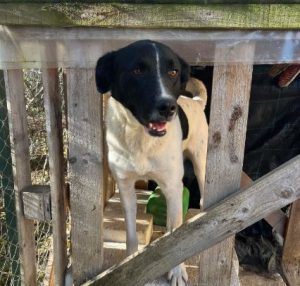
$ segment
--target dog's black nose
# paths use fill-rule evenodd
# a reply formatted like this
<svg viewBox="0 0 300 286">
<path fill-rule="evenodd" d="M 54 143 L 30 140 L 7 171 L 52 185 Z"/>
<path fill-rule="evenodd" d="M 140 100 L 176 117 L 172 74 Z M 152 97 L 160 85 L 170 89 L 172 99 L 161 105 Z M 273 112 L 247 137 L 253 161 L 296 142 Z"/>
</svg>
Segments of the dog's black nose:
<svg viewBox="0 0 300 286">
<path fill-rule="evenodd" d="M 157 106 L 158 111 L 161 116 L 165 116 L 167 118 L 173 116 L 175 114 L 177 107 L 177 105 L 175 101 L 170 99 L 164 99 L 160 100 L 158 105 Z"/>
</svg>

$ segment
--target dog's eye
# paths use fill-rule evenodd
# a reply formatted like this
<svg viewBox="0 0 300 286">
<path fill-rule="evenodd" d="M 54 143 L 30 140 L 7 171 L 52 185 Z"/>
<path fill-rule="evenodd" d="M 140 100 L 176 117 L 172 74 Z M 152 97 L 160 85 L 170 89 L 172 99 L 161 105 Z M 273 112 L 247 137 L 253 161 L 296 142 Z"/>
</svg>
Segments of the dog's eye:
<svg viewBox="0 0 300 286">
<path fill-rule="evenodd" d="M 168 74 L 171 78 L 175 78 L 177 76 L 178 72 L 178 70 L 174 69 L 175 70 L 170 70 L 169 69 Z"/>
<path fill-rule="evenodd" d="M 143 73 L 141 68 L 137 67 L 138 68 L 133 69 L 132 73 L 135 75 L 141 75 Z"/>
</svg>

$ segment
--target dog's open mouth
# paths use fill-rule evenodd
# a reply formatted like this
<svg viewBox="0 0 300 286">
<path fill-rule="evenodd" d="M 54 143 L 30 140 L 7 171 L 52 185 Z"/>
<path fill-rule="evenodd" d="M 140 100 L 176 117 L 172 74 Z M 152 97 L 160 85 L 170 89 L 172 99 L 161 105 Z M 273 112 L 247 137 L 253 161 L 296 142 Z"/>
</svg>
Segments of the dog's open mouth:
<svg viewBox="0 0 300 286">
<path fill-rule="evenodd" d="M 163 136 L 165 135 L 167 131 L 166 130 L 166 126 L 167 122 L 149 122 L 146 128 L 149 134 L 153 136 Z"/>
</svg>

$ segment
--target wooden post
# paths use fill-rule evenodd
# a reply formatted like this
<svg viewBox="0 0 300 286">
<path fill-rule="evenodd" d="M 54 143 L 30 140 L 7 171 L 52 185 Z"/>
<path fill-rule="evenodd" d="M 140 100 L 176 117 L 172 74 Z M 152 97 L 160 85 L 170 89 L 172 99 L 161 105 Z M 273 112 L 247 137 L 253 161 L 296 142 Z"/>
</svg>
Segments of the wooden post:
<svg viewBox="0 0 300 286">
<path fill-rule="evenodd" d="M 70 182 L 70 199 L 72 230 L 71 234 L 72 244 L 72 264 L 74 285 L 78 285 L 100 272 L 103 258 L 103 235 L 102 230 L 103 226 L 102 222 L 103 218 L 103 165 L 102 116 L 102 98 L 96 89 L 94 69 L 66 69 L 67 83 L 69 138 L 69 160 Z"/>
<path fill-rule="evenodd" d="M 291 286 L 300 286 L 300 199 L 299 201 L 294 202 L 291 208 L 287 231 L 285 238 L 283 251 L 282 262 L 282 266 L 285 277 Z"/>
<path fill-rule="evenodd" d="M 21 190 L 25 187 L 31 185 L 31 172 L 30 165 L 29 144 L 27 130 L 27 124 L 25 104 L 24 89 L 23 74 L 22 70 L 8 70 L 3 74 L 5 75 L 6 91 L 8 102 L 8 108 L 10 127 L 11 141 L 13 153 L 12 154 L 14 178 L 14 185 L 16 197 L 16 206 L 18 227 L 20 248 L 21 265 L 22 283 L 26 286 L 32 286 L 37 285 L 36 262 L 35 248 L 34 231 L 34 222 L 31 220 L 25 219 L 22 212 L 21 201 Z"/>
<path fill-rule="evenodd" d="M 230 47 L 216 47 L 215 56 L 215 63 L 213 77 L 212 96 L 210 120 L 205 186 L 202 201 L 203 210 L 205 210 L 239 189 L 243 162 L 247 120 L 252 74 L 252 64 L 235 64 L 225 63 L 232 57 L 242 58 L 243 54 L 253 55 L 254 50 L 252 45 L 241 44 Z M 232 269 L 232 261 L 234 246 L 234 238 L 232 237 L 208 250 L 201 253 L 199 264 L 200 273 L 198 286 L 226 286 L 239 285 L 238 280 Z"/>
<path fill-rule="evenodd" d="M 46 119 L 46 124 L 49 154 L 50 177 L 51 197 L 51 204 L 53 224 L 53 235 L 54 257 L 54 269 L 55 285 L 60 286 L 64 285 L 65 274 L 67 267 L 67 254 L 66 231 L 65 187 L 65 182 L 64 178 L 65 174 L 63 151 L 63 137 L 62 124 L 61 101 L 59 94 L 58 72 L 57 69 L 43 69 L 44 100 Z"/>
</svg>

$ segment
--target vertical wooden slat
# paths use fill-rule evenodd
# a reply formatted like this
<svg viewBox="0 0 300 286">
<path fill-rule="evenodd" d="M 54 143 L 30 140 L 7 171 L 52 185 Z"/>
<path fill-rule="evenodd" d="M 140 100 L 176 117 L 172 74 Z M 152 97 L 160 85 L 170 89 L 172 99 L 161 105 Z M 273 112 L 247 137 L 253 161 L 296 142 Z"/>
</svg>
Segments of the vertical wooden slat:
<svg viewBox="0 0 300 286">
<path fill-rule="evenodd" d="M 25 102 L 24 91 L 23 74 L 22 70 L 9 70 L 4 73 L 5 77 L 6 91 L 8 102 L 8 111 L 10 126 L 10 132 L 12 147 L 12 156 L 14 176 L 14 185 L 16 197 L 16 206 L 20 249 L 22 284 L 26 286 L 32 286 L 37 285 L 36 262 L 34 232 L 34 224 L 32 220 L 25 219 L 22 212 L 21 203 L 21 197 L 20 192 L 25 187 L 31 185 L 31 174 L 30 165 L 29 144 L 27 130 L 27 124 Z"/>
<path fill-rule="evenodd" d="M 54 257 L 54 267 L 55 285 L 60 286 L 64 285 L 64 277 L 67 266 L 66 223 L 65 196 L 64 169 L 62 127 L 61 100 L 59 93 L 58 73 L 57 69 L 43 69 L 44 101 L 46 117 L 46 124 L 49 154 L 50 177 L 51 197 L 51 204 L 53 224 L 53 235 Z"/>
<path fill-rule="evenodd" d="M 300 200 L 296 200 L 292 205 L 286 234 L 284 244 L 282 260 L 282 266 L 284 274 L 286 279 L 289 283 L 289 285 L 298 286 L 300 285 Z"/>
<path fill-rule="evenodd" d="M 224 64 L 229 56 L 240 57 L 245 54 L 252 55 L 254 50 L 253 46 L 241 44 L 233 47 L 217 47 L 216 49 L 213 79 L 211 110 L 209 130 L 209 139 L 207 159 L 205 188 L 203 197 L 202 206 L 204 210 L 231 194 L 239 189 L 243 162 L 249 99 L 252 75 L 252 64 Z M 199 281 L 199 285 L 227 286 L 238 284 L 236 277 L 232 271 L 232 262 L 234 242 L 234 238 L 230 238 L 216 246 L 201 253 L 199 269 L 200 269 Z"/>
<path fill-rule="evenodd" d="M 69 138 L 69 160 L 70 182 L 70 196 L 72 231 L 71 230 L 72 248 L 72 264 L 74 285 L 78 285 L 96 274 L 100 272 L 102 264 L 103 248 L 102 219 L 103 221 L 103 165 L 102 112 L 102 99 L 96 90 L 94 69 L 66 69 L 67 83 Z"/>
</svg>

